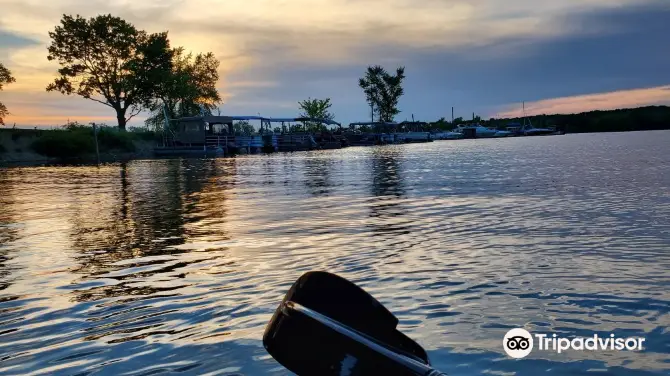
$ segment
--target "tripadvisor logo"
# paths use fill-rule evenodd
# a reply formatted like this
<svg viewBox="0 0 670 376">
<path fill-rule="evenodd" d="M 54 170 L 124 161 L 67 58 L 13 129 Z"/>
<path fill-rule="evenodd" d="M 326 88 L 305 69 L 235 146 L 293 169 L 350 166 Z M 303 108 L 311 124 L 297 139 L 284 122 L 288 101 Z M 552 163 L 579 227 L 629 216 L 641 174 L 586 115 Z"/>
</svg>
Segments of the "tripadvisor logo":
<svg viewBox="0 0 670 376">
<path fill-rule="evenodd" d="M 530 354 L 534 347 L 535 342 L 537 350 L 546 351 L 552 351 L 560 353 L 566 350 L 587 351 L 638 351 L 643 350 L 642 344 L 646 339 L 637 337 L 617 338 L 613 333 L 608 336 L 602 337 L 595 334 L 591 337 L 575 337 L 571 339 L 559 337 L 555 334 L 550 335 L 544 334 L 535 334 L 534 336 L 526 330 L 521 328 L 515 328 L 507 332 L 503 340 L 503 347 L 505 351 L 510 357 L 519 359 L 525 357 Z"/>
</svg>

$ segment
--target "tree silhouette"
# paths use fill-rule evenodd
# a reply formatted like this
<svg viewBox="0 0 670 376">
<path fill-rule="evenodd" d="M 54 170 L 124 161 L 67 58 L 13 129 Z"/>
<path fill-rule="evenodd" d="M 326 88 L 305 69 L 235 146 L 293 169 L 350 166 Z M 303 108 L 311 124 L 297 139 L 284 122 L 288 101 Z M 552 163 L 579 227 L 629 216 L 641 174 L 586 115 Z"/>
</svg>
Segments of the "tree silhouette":
<svg viewBox="0 0 670 376">
<path fill-rule="evenodd" d="M 402 83 L 405 78 L 404 67 L 397 68 L 394 75 L 389 74 L 383 67 L 376 65 L 368 67 L 365 76 L 359 80 L 359 85 L 363 90 L 366 96 L 367 101 L 373 109 L 373 114 L 377 113 L 379 122 L 391 122 L 400 111 L 397 107 L 400 98 L 404 93 Z"/>
<path fill-rule="evenodd" d="M 199 54 L 194 57 L 191 53 L 185 55 L 183 47 L 173 49 L 172 71 L 159 85 L 155 98 L 150 105 L 151 116 L 144 122 L 155 129 L 163 128 L 164 120 L 164 105 L 170 119 L 198 115 L 202 110 L 209 116 L 221 101 L 221 97 L 215 87 L 219 79 L 218 69 L 220 62 L 216 58 L 213 53 Z"/>
<path fill-rule="evenodd" d="M 15 79 L 12 75 L 11 71 L 5 67 L 1 62 L 0 65 L 0 91 L 2 91 L 5 85 L 10 83 L 15 82 Z M 4 119 L 9 113 L 7 107 L 0 101 L 0 125 L 4 125 Z"/>
<path fill-rule="evenodd" d="M 300 117 L 307 117 L 317 119 L 330 120 L 334 120 L 334 114 L 329 111 L 332 106 L 330 98 L 323 99 L 312 99 L 310 98 L 298 103 L 301 111 Z M 307 121 L 303 123 L 307 129 L 317 131 L 320 125 L 318 122 L 313 122 Z"/>
<path fill-rule="evenodd" d="M 60 25 L 50 32 L 51 44 L 48 48 L 48 59 L 57 61 L 61 66 L 58 72 L 59 76 L 47 87 L 47 91 L 57 91 L 66 95 L 75 94 L 111 107 L 115 110 L 119 128 L 125 130 L 127 122 L 149 104 L 156 94 L 160 84 L 171 72 L 172 54 L 166 32 L 153 34 L 137 29 L 131 24 L 121 18 L 110 15 L 101 15 L 88 19 L 78 16 L 63 15 Z"/>
</svg>

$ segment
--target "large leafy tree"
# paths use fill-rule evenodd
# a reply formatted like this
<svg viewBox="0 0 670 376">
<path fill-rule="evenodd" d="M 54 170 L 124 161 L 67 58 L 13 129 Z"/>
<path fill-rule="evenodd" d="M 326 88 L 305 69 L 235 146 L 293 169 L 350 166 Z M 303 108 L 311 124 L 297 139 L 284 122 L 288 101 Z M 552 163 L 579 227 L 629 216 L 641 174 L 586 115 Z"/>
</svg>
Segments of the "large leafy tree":
<svg viewBox="0 0 670 376">
<path fill-rule="evenodd" d="M 378 65 L 367 67 L 365 76 L 359 80 L 359 85 L 363 90 L 366 96 L 366 100 L 373 110 L 373 115 L 378 114 L 378 120 L 382 122 L 391 122 L 400 111 L 397 107 L 400 98 L 404 93 L 402 83 L 405 78 L 404 67 L 397 68 L 395 74 L 391 74 L 382 67 Z"/>
<path fill-rule="evenodd" d="M 145 122 L 149 127 L 160 128 L 164 125 L 164 108 L 170 118 L 175 118 L 198 115 L 202 111 L 209 115 L 222 101 L 216 87 L 219 78 L 218 69 L 220 62 L 216 58 L 213 53 L 199 54 L 194 57 L 191 53 L 185 54 L 184 49 L 180 47 L 173 51 L 172 71 L 160 84 L 155 97 L 150 106 L 152 114 Z"/>
<path fill-rule="evenodd" d="M 329 120 L 333 120 L 335 116 L 330 111 L 332 104 L 330 98 L 322 99 L 312 99 L 311 97 L 298 103 L 301 111 L 300 117 L 307 117 L 315 119 Z M 303 123 L 308 130 L 319 130 L 320 123 L 307 121 Z"/>
<path fill-rule="evenodd" d="M 61 66 L 58 72 L 59 76 L 47 87 L 47 91 L 57 91 L 67 95 L 75 94 L 108 106 L 115 110 L 119 129 L 125 129 L 127 122 L 148 106 L 155 95 L 161 82 L 171 71 L 173 50 L 169 46 L 167 32 L 150 34 L 137 28 L 123 19 L 109 15 L 101 15 L 88 19 L 78 16 L 64 15 L 60 23 L 50 34 L 51 44 L 48 48 L 48 59 L 57 61 Z"/>
<path fill-rule="evenodd" d="M 15 79 L 12 75 L 11 71 L 5 67 L 1 62 L 0 64 L 0 92 L 4 87 L 4 85 L 15 82 Z M 9 113 L 7 107 L 0 101 L 0 125 L 4 125 L 4 119 Z"/>
</svg>

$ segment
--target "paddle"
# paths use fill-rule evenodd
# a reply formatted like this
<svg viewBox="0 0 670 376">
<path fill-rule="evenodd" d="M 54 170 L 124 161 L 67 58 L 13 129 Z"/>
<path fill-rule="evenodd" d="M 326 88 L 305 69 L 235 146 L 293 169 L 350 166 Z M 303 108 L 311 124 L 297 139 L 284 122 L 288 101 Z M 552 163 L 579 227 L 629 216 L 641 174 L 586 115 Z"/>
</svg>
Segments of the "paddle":
<svg viewBox="0 0 670 376">
<path fill-rule="evenodd" d="M 398 319 L 373 297 L 358 286 L 339 276 L 325 272 L 308 272 L 299 278 L 289 290 L 267 326 L 263 338 L 264 347 L 283 366 L 300 376 L 311 375 L 425 375 L 436 376 L 442 374 L 431 368 L 425 349 L 397 330 Z"/>
</svg>

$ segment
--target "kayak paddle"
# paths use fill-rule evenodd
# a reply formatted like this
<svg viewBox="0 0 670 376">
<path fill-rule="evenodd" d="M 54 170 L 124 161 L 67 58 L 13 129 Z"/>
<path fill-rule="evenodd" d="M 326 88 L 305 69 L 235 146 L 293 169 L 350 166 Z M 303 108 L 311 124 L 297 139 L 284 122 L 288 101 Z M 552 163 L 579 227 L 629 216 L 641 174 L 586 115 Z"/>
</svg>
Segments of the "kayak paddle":
<svg viewBox="0 0 670 376">
<path fill-rule="evenodd" d="M 436 376 L 444 374 L 432 368 L 425 350 L 414 341 L 397 330 L 398 319 L 373 297 L 355 284 L 339 276 L 325 272 L 308 272 L 299 278 L 291 287 L 268 324 L 263 337 L 264 347 L 280 364 L 300 376 L 322 375 L 345 376 L 367 375 Z"/>
</svg>

